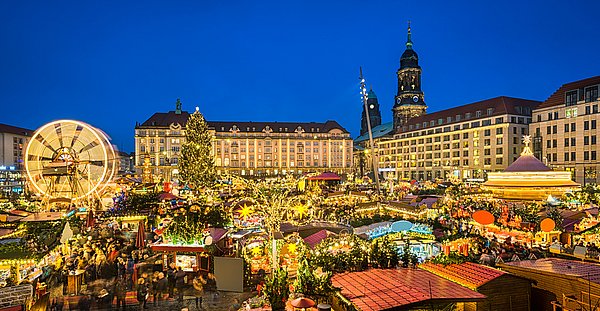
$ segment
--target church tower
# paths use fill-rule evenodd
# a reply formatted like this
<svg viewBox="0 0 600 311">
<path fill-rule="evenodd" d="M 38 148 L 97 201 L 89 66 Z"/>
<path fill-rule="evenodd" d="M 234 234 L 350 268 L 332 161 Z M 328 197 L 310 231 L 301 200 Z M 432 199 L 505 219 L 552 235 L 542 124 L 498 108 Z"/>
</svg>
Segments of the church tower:
<svg viewBox="0 0 600 311">
<path fill-rule="evenodd" d="M 411 30 L 409 21 L 408 28 L 408 33 L 406 45 L 406 49 L 400 59 L 400 67 L 397 72 L 398 84 L 397 94 L 395 97 L 395 103 L 393 109 L 393 116 L 394 130 L 397 131 L 404 123 L 413 118 L 425 114 L 427 106 L 424 101 L 424 95 L 421 89 L 421 68 L 418 64 L 418 55 L 413 49 L 413 44 L 411 40 Z"/>
<path fill-rule="evenodd" d="M 375 128 L 381 124 L 381 114 L 379 105 L 378 100 L 376 95 L 371 88 L 367 95 L 367 104 L 369 119 L 370 117 L 371 128 Z M 361 135 L 368 133 L 368 128 L 365 110 L 363 106 L 362 112 L 360 136 Z"/>
</svg>

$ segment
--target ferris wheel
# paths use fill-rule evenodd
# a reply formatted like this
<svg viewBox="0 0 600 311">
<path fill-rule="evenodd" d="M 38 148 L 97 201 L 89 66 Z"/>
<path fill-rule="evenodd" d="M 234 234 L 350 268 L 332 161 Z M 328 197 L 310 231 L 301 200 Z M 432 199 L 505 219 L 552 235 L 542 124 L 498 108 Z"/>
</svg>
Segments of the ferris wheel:
<svg viewBox="0 0 600 311">
<path fill-rule="evenodd" d="M 31 190 L 36 192 L 50 202 L 70 202 L 97 197 L 114 176 L 117 167 L 116 154 L 106 134 L 86 123 L 70 120 L 59 120 L 47 124 L 38 129 L 31 138 L 27 146 L 24 164 Z"/>
</svg>

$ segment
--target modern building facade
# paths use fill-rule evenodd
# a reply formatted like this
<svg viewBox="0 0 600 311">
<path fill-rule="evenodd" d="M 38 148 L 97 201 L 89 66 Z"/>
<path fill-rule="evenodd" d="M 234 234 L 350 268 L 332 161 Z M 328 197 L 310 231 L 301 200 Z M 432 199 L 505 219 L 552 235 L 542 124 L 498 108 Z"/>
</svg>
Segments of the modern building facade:
<svg viewBox="0 0 600 311">
<path fill-rule="evenodd" d="M 353 142 L 348 131 L 335 121 L 300 123 L 302 122 L 262 122 L 206 121 L 214 136 L 212 148 L 218 174 L 234 174 L 251 177 L 263 177 L 311 172 L 321 172 L 328 171 L 342 174 L 351 172 Z M 190 114 L 181 110 L 181 104 L 178 100 L 176 110 L 165 113 L 156 113 L 147 120 L 135 126 L 135 162 L 137 171 L 141 171 L 145 158 L 149 157 L 155 178 L 167 181 L 178 178 L 177 164 L 185 138 L 185 126 Z"/>
<path fill-rule="evenodd" d="M 0 196 L 4 198 L 10 197 L 13 195 L 22 193 L 25 186 L 25 175 L 23 170 L 23 166 L 26 146 L 34 131 L 27 129 L 5 124 L 0 124 Z"/>
<path fill-rule="evenodd" d="M 600 102 L 598 96 L 600 84 L 600 76 L 564 84 L 534 110 L 532 122 L 530 126 L 530 132 L 533 138 L 533 153 L 547 165 L 556 170 L 566 170 L 571 172 L 574 180 L 582 185 L 600 182 L 600 162 L 598 158 L 600 151 L 600 147 L 598 143 L 600 116 L 599 110 Z"/>
<path fill-rule="evenodd" d="M 412 118 L 402 124 L 392 139 L 383 140 L 378 143 L 379 171 L 387 178 L 402 180 L 432 180 L 438 178 L 447 178 L 450 174 L 460 179 L 484 181 L 487 172 L 500 171 L 504 169 L 519 157 L 523 145 L 521 140 L 523 136 L 528 134 L 528 126 L 531 121 L 531 111 L 539 105 L 538 101 L 507 97 L 498 97 Z"/>
</svg>

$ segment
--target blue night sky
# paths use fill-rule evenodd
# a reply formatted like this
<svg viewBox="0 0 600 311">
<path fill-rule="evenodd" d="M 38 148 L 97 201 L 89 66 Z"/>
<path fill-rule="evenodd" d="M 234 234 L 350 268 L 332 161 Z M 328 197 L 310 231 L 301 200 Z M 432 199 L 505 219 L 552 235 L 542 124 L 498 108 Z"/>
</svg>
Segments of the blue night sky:
<svg viewBox="0 0 600 311">
<path fill-rule="evenodd" d="M 361 104 L 358 85 L 359 66 L 363 66 L 365 77 L 378 96 L 384 121 L 389 121 L 397 83 L 396 72 L 406 39 L 406 21 L 412 20 L 414 49 L 418 52 L 423 73 L 422 85 L 430 112 L 502 95 L 543 100 L 562 84 L 600 74 L 599 50 L 600 2 L 594 1 L 484 1 L 232 1 L 39 1 L 0 1 L 0 123 L 35 129 L 52 120 L 70 118 L 81 120 L 104 130 L 122 151 L 132 152 L 135 121 L 143 122 L 155 112 L 173 111 L 177 97 L 182 99 L 184 110 L 192 111 L 198 105 L 208 120 L 273 121 L 323 121 L 334 119 L 357 136 L 360 125 Z"/>
</svg>

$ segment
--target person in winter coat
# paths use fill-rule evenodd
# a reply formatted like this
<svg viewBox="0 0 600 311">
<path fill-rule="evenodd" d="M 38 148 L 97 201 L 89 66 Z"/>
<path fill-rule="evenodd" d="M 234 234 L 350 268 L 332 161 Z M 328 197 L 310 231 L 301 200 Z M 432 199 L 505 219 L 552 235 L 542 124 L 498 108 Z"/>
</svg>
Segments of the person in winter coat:
<svg viewBox="0 0 600 311">
<path fill-rule="evenodd" d="M 114 285 L 114 291 L 116 298 L 116 309 L 119 310 L 122 305 L 123 310 L 126 310 L 126 295 L 127 291 L 126 286 L 127 281 L 123 278 L 121 277 L 116 279 L 116 281 Z"/>
<path fill-rule="evenodd" d="M 183 303 L 183 292 L 186 285 L 186 272 L 181 269 L 183 268 L 179 267 L 175 275 L 177 294 L 177 296 L 178 302 Z"/>
<path fill-rule="evenodd" d="M 173 298 L 174 296 L 175 280 L 175 275 L 177 271 L 175 265 L 175 263 L 171 263 L 166 273 L 167 278 L 168 282 L 168 288 L 169 298 Z"/>
<path fill-rule="evenodd" d="M 137 299 L 141 307 L 145 309 L 148 307 L 146 305 L 148 293 L 148 287 L 146 283 L 144 278 L 140 278 L 137 283 Z"/>
<path fill-rule="evenodd" d="M 162 300 L 163 301 L 166 294 L 168 294 L 168 281 L 163 272 L 160 272 L 158 275 L 157 289 L 158 297 L 158 304 L 160 305 Z"/>
<path fill-rule="evenodd" d="M 204 293 L 204 286 L 206 283 L 206 281 L 202 276 L 201 272 L 199 272 L 193 280 L 193 296 L 195 297 L 196 307 L 199 311 L 202 307 L 202 301 Z"/>
</svg>

